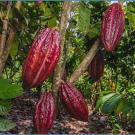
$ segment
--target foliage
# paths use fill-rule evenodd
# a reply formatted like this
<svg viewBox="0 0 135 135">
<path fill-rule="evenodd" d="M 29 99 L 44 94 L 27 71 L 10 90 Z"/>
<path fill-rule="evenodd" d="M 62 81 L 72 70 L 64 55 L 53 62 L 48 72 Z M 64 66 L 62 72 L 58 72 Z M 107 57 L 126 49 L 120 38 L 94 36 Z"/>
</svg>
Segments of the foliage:
<svg viewBox="0 0 135 135">
<path fill-rule="evenodd" d="M 110 53 L 105 51 L 101 43 L 99 47 L 102 51 L 104 55 L 105 61 L 105 67 L 104 74 L 100 81 L 98 82 L 100 86 L 97 90 L 93 90 L 93 84 L 95 83 L 88 74 L 88 71 L 84 72 L 82 76 L 75 83 L 76 87 L 81 90 L 87 101 L 91 103 L 94 94 L 99 96 L 96 106 L 96 108 L 101 110 L 101 111 L 110 115 L 114 114 L 127 116 L 129 119 L 134 120 L 135 118 L 135 106 L 134 102 L 135 98 L 135 52 L 135 41 L 134 37 L 135 33 L 135 2 L 126 2 L 126 4 L 123 8 L 125 12 L 125 30 L 122 39 L 117 48 L 114 52 Z M 11 3 L 13 4 L 12 9 L 10 15 L 10 21 L 9 26 L 16 30 L 16 35 L 11 47 L 10 54 L 7 60 L 2 76 L 3 79 L 0 79 L 0 116 L 5 116 L 9 112 L 12 105 L 10 101 L 11 99 L 21 95 L 22 91 L 21 90 L 22 78 L 21 80 L 22 72 L 22 65 L 33 39 L 39 30 L 45 27 L 53 27 L 58 25 L 60 21 L 60 16 L 62 8 L 62 2 L 43 2 L 39 5 L 35 2 L 22 2 L 22 7 L 20 11 L 15 8 L 15 2 Z M 103 14 L 110 2 L 100 1 L 83 1 L 81 2 L 74 2 L 75 6 L 71 14 L 71 18 L 69 24 L 66 35 L 66 41 L 65 45 L 67 50 L 66 67 L 68 70 L 68 80 L 72 74 L 81 62 L 94 42 L 100 35 L 101 20 Z M 0 23 L 0 32 L 2 33 L 2 17 L 6 12 L 6 4 L 0 1 L 0 14 L 1 18 Z M 42 86 L 42 90 L 52 89 L 53 73 Z M 2 117 L 5 122 L 0 122 L 0 130 L 7 130 L 14 126 L 8 122 Z M 32 89 L 34 93 L 38 89 Z M 18 24 L 16 21 L 17 18 Z M 7 127 L 9 124 L 9 128 Z"/>
<path fill-rule="evenodd" d="M 6 119 L 4 119 L 4 117 L 9 111 L 10 113 L 11 108 L 12 104 L 11 106 L 11 102 L 10 100 L 21 95 L 22 93 L 22 89 L 20 85 L 16 84 L 11 84 L 9 80 L 3 79 L 1 77 L 0 82 L 0 131 L 6 131 L 11 129 L 15 127 L 15 124 L 12 122 Z"/>
</svg>

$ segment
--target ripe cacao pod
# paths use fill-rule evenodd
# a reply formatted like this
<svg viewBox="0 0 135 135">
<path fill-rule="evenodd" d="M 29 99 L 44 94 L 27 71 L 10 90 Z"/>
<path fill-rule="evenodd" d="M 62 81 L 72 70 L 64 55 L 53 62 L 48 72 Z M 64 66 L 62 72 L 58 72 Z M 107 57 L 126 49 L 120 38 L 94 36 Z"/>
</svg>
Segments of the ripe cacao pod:
<svg viewBox="0 0 135 135">
<path fill-rule="evenodd" d="M 105 12 L 102 19 L 101 36 L 102 43 L 103 43 L 106 50 L 109 51 L 113 51 L 116 47 L 121 38 L 122 34 L 124 30 L 124 12 L 123 12 L 121 4 L 117 3 L 113 3 Z"/>
<path fill-rule="evenodd" d="M 59 89 L 59 93 L 61 100 L 67 109 L 73 117 L 77 119 L 85 122 L 88 121 L 88 108 L 84 98 L 78 89 L 70 83 L 68 82 L 62 82 L 60 85 Z"/>
<path fill-rule="evenodd" d="M 52 127 L 54 119 L 55 119 L 55 112 L 56 112 L 54 99 L 52 93 L 50 92 L 44 92 L 41 96 L 35 107 L 34 123 L 35 128 L 38 134 L 44 134 L 48 133 L 49 129 Z"/>
<path fill-rule="evenodd" d="M 95 81 L 99 80 L 102 75 L 103 75 L 104 69 L 104 58 L 102 52 L 99 50 L 96 54 L 95 56 L 88 67 L 88 70 L 89 74 L 94 81 Z"/>
<path fill-rule="evenodd" d="M 54 69 L 58 61 L 60 53 L 60 40 L 59 33 L 56 29 L 50 28 L 45 28 L 39 32 L 35 38 L 29 51 L 26 60 L 24 61 L 23 68 L 23 74 L 22 72 L 23 80 L 23 86 L 26 88 L 30 88 L 40 86 L 43 82 L 43 81 L 47 79 L 47 78 Z"/>
</svg>

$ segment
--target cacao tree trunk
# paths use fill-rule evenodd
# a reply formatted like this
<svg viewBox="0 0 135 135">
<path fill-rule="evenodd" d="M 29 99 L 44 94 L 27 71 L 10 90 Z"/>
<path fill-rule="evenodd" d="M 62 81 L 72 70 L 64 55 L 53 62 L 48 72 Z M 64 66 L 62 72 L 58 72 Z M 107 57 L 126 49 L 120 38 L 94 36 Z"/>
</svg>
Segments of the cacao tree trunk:
<svg viewBox="0 0 135 135">
<path fill-rule="evenodd" d="M 54 72 L 53 83 L 53 87 L 55 98 L 55 102 L 57 105 L 58 101 L 58 94 L 57 96 L 58 92 L 57 92 L 58 90 L 58 86 L 59 82 L 61 79 L 63 70 L 63 66 L 61 66 L 65 64 L 63 64 L 64 62 L 63 51 L 65 40 L 66 29 L 68 28 L 68 23 L 70 18 L 70 14 L 72 2 L 67 1 L 66 0 L 63 4 L 61 16 L 60 27 L 59 26 L 60 32 L 60 39 L 61 49 L 61 53 L 59 61 L 56 67 Z"/>
</svg>

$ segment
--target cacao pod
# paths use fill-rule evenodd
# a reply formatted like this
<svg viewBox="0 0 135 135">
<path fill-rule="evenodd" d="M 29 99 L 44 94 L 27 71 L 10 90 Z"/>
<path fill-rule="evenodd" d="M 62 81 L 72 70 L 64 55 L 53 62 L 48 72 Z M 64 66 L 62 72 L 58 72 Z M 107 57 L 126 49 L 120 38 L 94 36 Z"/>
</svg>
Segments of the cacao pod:
<svg viewBox="0 0 135 135">
<path fill-rule="evenodd" d="M 96 54 L 95 56 L 88 67 L 88 70 L 89 74 L 94 81 L 95 81 L 99 80 L 102 75 L 103 75 L 104 69 L 104 58 L 102 52 L 99 50 Z"/>
<path fill-rule="evenodd" d="M 68 82 L 62 82 L 60 85 L 59 89 L 59 93 L 61 100 L 67 109 L 73 117 L 79 120 L 84 121 L 86 121 L 84 122 L 88 121 L 88 108 L 84 98 L 78 89 L 70 83 Z"/>
<path fill-rule="evenodd" d="M 60 54 L 60 40 L 59 33 L 56 29 L 50 28 L 45 28 L 39 32 L 35 38 L 29 51 L 26 60 L 24 61 L 23 68 L 23 74 L 22 72 L 23 80 L 23 86 L 26 88 L 30 88 L 40 86 L 43 82 L 43 81 L 47 79 L 47 78 L 54 69 L 58 61 Z"/>
<path fill-rule="evenodd" d="M 38 134 L 43 134 L 48 133 L 49 129 L 52 127 L 54 119 L 55 119 L 55 112 L 56 112 L 55 108 L 55 104 L 53 96 L 51 92 L 44 92 L 41 96 L 35 107 L 34 123 L 35 128 Z"/>
<path fill-rule="evenodd" d="M 122 34 L 124 30 L 124 13 L 122 9 L 122 6 L 118 3 L 113 3 L 105 12 L 102 19 L 101 36 L 102 44 L 103 42 L 104 46 L 107 51 L 113 51 L 116 47 L 121 38 Z"/>
</svg>

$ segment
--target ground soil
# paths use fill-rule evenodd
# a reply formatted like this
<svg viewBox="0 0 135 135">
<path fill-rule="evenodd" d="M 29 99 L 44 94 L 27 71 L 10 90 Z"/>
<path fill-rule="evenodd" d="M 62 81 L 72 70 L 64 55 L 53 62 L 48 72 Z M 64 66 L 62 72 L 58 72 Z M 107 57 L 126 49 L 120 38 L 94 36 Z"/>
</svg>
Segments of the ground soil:
<svg viewBox="0 0 135 135">
<path fill-rule="evenodd" d="M 92 133 L 119 133 L 123 134 L 128 133 L 135 133 L 135 127 L 132 125 L 135 125 L 134 123 L 130 124 L 121 123 L 121 128 L 117 130 L 114 127 L 114 125 L 111 125 L 108 119 L 109 119 L 109 116 L 106 115 L 98 112 L 92 111 L 90 105 L 89 106 L 89 121 L 87 122 L 82 122 L 70 117 L 70 116 L 66 110 L 62 107 L 59 117 L 54 121 L 54 125 L 53 126 L 50 130 L 49 133 L 69 134 L 74 133 L 79 133 L 83 134 Z M 37 94 L 30 91 L 28 92 L 27 90 L 22 96 L 17 98 L 12 101 L 13 102 L 13 106 L 11 111 L 8 115 L 7 118 L 15 122 L 16 123 L 16 127 L 13 129 L 7 132 L 0 132 L 0 133 L 4 133 L 15 134 L 15 133 L 20 134 L 24 134 L 35 133 L 33 129 L 33 122 L 34 106 L 38 98 Z"/>
</svg>

